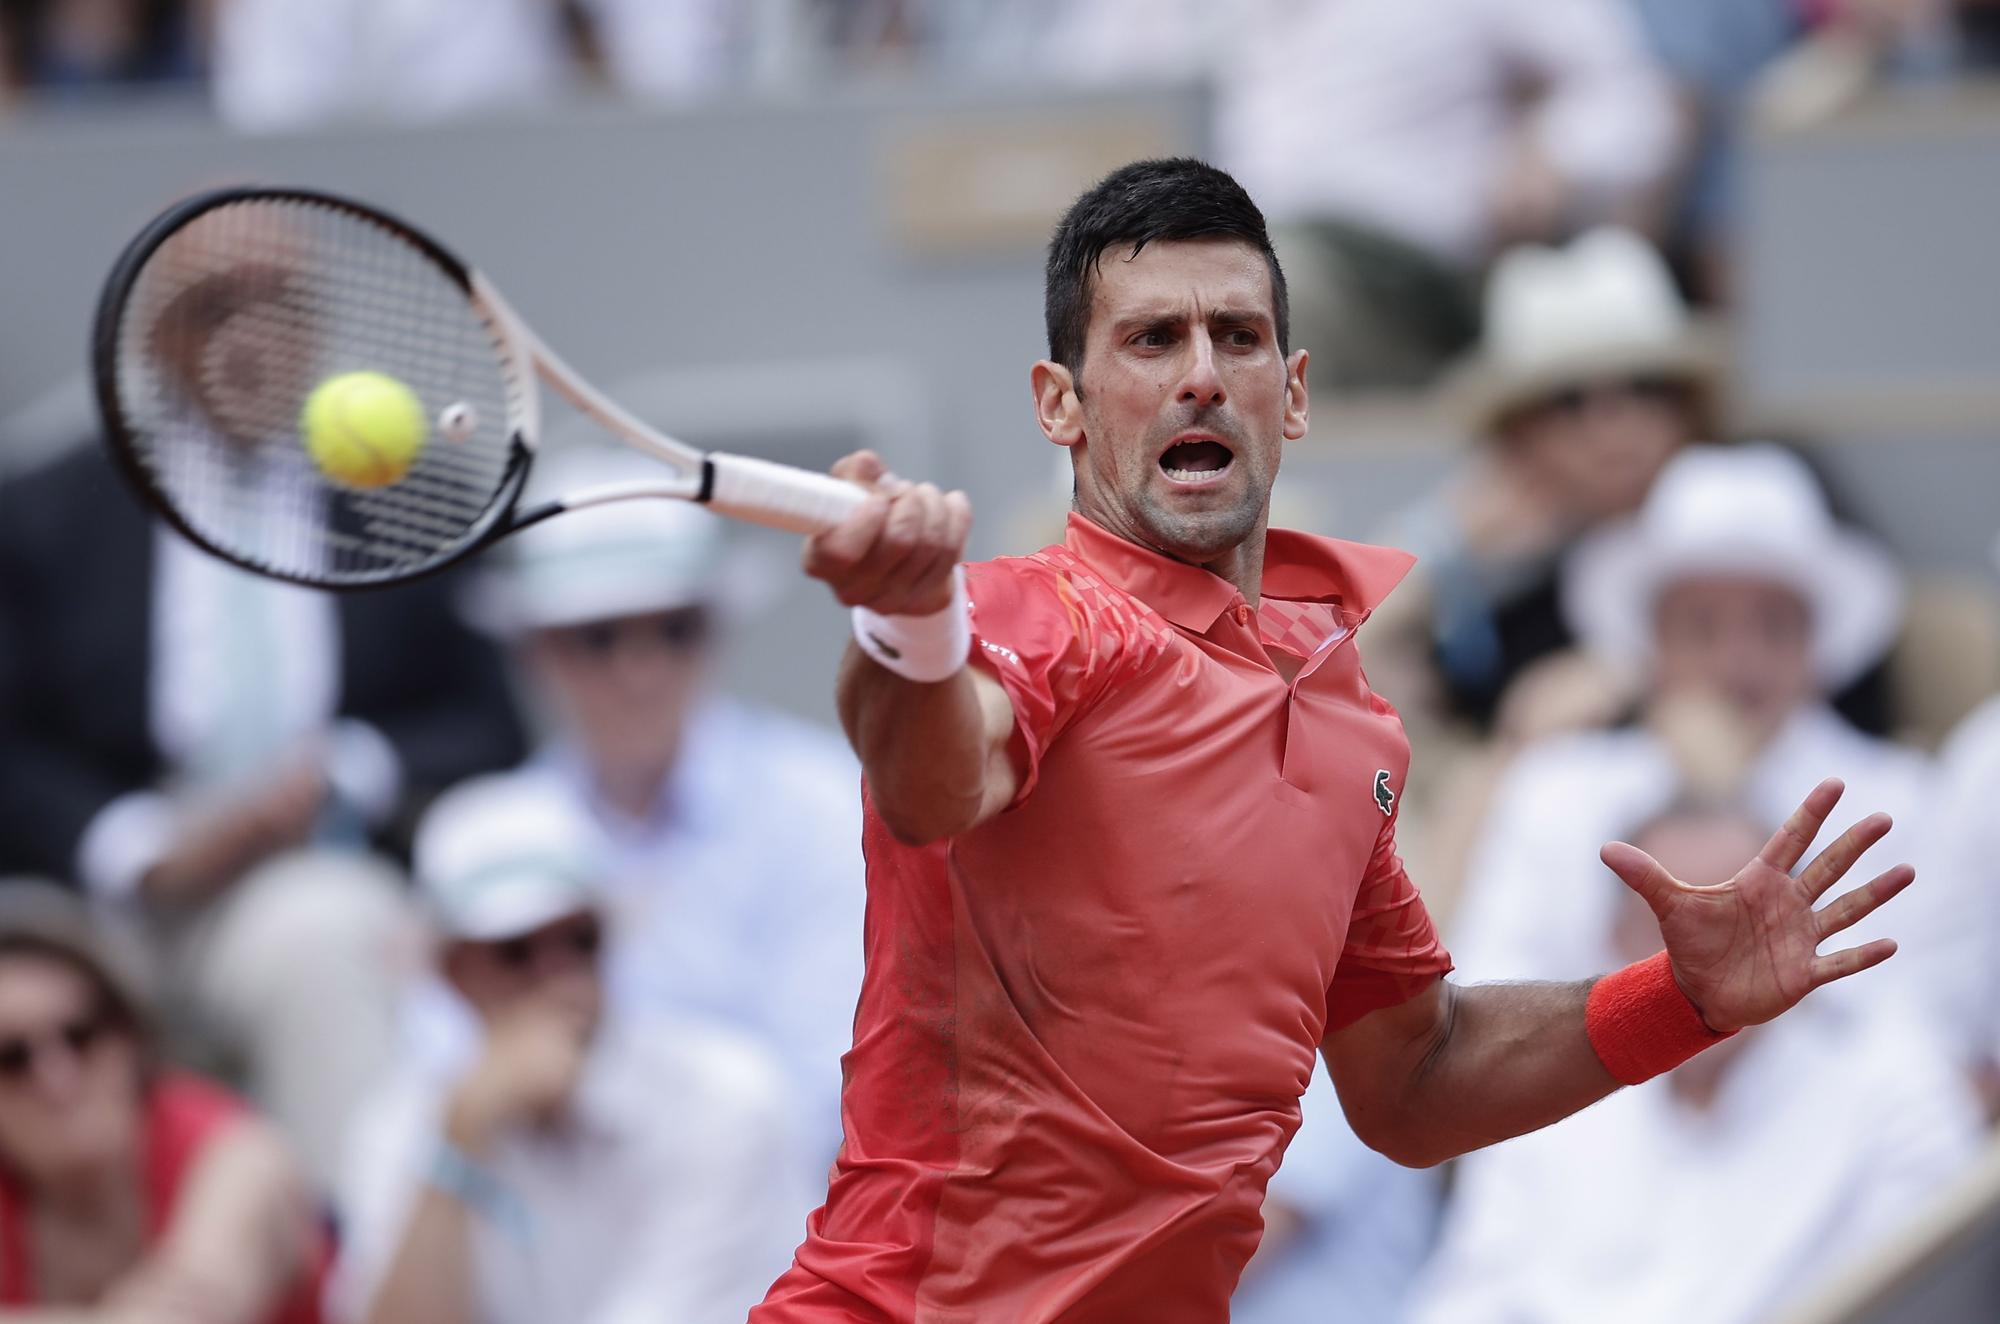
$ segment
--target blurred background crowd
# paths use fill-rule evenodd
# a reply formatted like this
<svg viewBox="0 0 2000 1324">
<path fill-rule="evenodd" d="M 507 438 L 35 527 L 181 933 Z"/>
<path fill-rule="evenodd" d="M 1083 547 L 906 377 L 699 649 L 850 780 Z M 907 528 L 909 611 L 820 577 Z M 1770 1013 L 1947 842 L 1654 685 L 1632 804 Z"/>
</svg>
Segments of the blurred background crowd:
<svg viewBox="0 0 2000 1324">
<path fill-rule="evenodd" d="M 1088 176 L 1050 180 L 1016 139 L 1086 140 L 1092 170 L 1163 141 L 1083 114 L 925 140 L 973 99 L 1103 106 L 1159 85 L 1188 88 L 1196 121 L 1164 138 L 1235 171 L 1274 225 L 1317 408 L 1273 521 L 1411 549 L 1420 566 L 1362 634 L 1371 679 L 1401 710 L 1416 750 L 1399 836 L 1464 979 L 1583 978 L 1657 949 L 1649 913 L 1596 860 L 1602 841 L 1633 840 L 1691 883 L 1722 882 L 1821 776 L 1847 780 L 1846 817 L 1886 808 L 1899 824 L 1856 876 L 1914 859 L 1921 881 L 1861 934 L 1902 940 L 1892 963 L 1568 1122 L 1430 1173 L 1399 1169 L 1355 1142 L 1321 1073 L 1233 1312 L 1242 1321 L 1752 1322 L 1775 1318 L 1897 1243 L 1985 1169 L 2000 1108 L 2000 587 L 1978 554 L 2000 530 L 1989 489 L 1926 506 L 1993 473 L 2000 278 L 1991 259 L 1949 272 L 1988 338 L 1943 386 L 1784 411 L 1745 388 L 1780 359 L 1745 332 L 1767 273 L 1880 290 L 1940 283 L 1920 243 L 1866 273 L 1817 224 L 1749 238 L 1763 142 L 1806 142 L 1885 107 L 1993 151 L 1940 206 L 2000 216 L 1994 0 L 385 0 L 0 0 L 0 177 L 60 202 L 84 171 L 143 174 L 165 106 L 211 162 L 172 187 L 211 184 L 241 142 L 270 162 L 322 160 L 397 202 L 403 144 L 444 143 L 469 166 L 462 215 L 507 210 L 504 157 L 551 125 L 598 125 L 623 153 L 575 209 L 578 237 L 537 236 L 553 282 L 599 212 L 656 232 L 631 144 L 718 110 L 814 117 L 871 96 L 923 113 L 842 190 L 900 212 L 858 239 L 835 201 L 778 178 L 800 266 L 700 221 L 730 304 L 623 320 L 634 407 L 698 438 L 780 442 L 837 413 L 905 470 L 965 483 L 982 515 L 981 554 L 1026 550 L 1058 529 L 1063 499 L 1026 425 L 1038 273 L 1031 239 Z M 681 506 L 607 508 L 544 524 L 458 572 L 386 592 L 332 598 L 243 576 L 191 550 L 127 498 L 64 380 L 8 378 L 1 362 L 0 675 L 0 1282 L 0 1320 L 593 1324 L 736 1320 L 786 1264 L 840 1142 L 839 1083 L 862 962 L 858 768 L 825 717 L 842 621 L 763 543 Z M 691 381 L 667 360 L 691 321 L 787 347 L 790 305 L 842 305 L 841 269 L 878 262 L 976 297 L 901 314 L 991 394 L 935 407 L 1001 419 L 981 432 L 882 407 L 926 368 L 862 311 L 837 333 L 865 350 L 767 374 L 755 348 Z M 550 492 L 634 475 L 636 461 L 559 433 L 535 480 Z M 10 306 L 0 354 L 33 357 L 41 309 Z M 758 434 L 709 395 L 759 397 L 778 417 Z M 1002 335 L 982 340 L 952 319 L 987 292 Z M 28 287 L 31 246 L 0 248 L 0 291 Z"/>
</svg>

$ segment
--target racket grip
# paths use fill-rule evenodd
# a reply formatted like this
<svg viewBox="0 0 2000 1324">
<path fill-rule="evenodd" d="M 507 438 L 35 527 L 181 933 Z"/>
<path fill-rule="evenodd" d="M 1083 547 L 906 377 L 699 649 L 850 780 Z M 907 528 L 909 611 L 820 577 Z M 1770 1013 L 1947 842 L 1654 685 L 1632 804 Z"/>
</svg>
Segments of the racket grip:
<svg viewBox="0 0 2000 1324">
<path fill-rule="evenodd" d="M 713 511 L 736 518 L 805 535 L 816 534 L 841 522 L 868 497 L 860 486 L 837 478 L 763 460 L 717 452 L 708 456 L 713 476 L 707 503 Z"/>
</svg>

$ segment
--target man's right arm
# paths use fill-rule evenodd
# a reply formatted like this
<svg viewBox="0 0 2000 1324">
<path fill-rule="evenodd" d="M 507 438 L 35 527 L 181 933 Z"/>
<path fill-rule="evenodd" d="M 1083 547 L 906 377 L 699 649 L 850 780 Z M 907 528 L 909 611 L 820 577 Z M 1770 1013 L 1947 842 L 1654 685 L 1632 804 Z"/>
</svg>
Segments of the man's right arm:
<svg viewBox="0 0 2000 1324">
<path fill-rule="evenodd" d="M 1014 725 L 1011 702 L 999 683 L 968 665 L 945 681 L 927 684 L 908 680 L 880 665 L 850 642 L 842 664 L 837 694 L 841 720 L 863 765 L 871 798 L 886 827 L 905 844 L 921 844 L 968 830 L 998 814 L 1013 800 L 1020 781 L 1008 748 Z"/>
<path fill-rule="evenodd" d="M 836 694 L 842 722 L 862 764 L 871 799 L 886 826 L 902 841 L 917 845 L 962 832 L 991 818 L 1011 802 L 1021 782 L 1009 752 L 1014 723 L 1011 703 L 998 682 L 967 665 L 940 681 L 911 681 L 850 644 L 841 668 Z M 843 604 L 890 616 L 930 616 L 957 603 L 956 569 L 963 557 L 972 511 L 964 495 L 894 479 L 874 454 L 862 451 L 837 463 L 832 473 L 873 490 L 874 495 L 841 524 L 807 541 L 803 559 L 807 573 L 826 582 Z"/>
</svg>

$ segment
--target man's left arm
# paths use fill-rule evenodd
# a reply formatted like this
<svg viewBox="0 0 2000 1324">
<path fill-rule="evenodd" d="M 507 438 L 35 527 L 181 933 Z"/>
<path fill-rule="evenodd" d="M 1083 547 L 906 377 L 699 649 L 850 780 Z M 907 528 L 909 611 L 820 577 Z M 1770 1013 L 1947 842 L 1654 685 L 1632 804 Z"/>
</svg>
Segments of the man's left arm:
<svg viewBox="0 0 2000 1324">
<path fill-rule="evenodd" d="M 1642 851 L 1620 842 L 1604 847 L 1604 862 L 1648 902 L 1661 928 L 1666 950 L 1659 956 L 1594 981 L 1457 986 L 1440 979 L 1412 999 L 1372 1012 L 1328 1035 L 1322 1047 L 1349 1122 L 1362 1140 L 1401 1164 L 1425 1166 L 1556 1122 L 1616 1090 L 1655 1075 L 1741 1027 L 1772 1020 L 1817 987 L 1879 964 L 1896 950 L 1889 939 L 1819 956 L 1819 943 L 1857 922 L 1913 881 L 1914 871 L 1902 864 L 1816 910 L 1816 903 L 1891 826 L 1887 815 L 1871 815 L 1847 830 L 1795 878 L 1791 874 L 1842 793 L 1838 780 L 1819 785 L 1761 852 L 1728 883 L 1696 888 L 1674 878 Z"/>
</svg>

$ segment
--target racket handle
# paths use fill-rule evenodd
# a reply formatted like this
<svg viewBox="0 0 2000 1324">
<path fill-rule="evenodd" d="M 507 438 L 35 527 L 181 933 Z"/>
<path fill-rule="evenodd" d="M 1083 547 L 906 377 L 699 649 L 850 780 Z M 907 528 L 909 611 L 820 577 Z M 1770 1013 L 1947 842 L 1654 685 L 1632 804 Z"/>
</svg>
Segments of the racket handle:
<svg viewBox="0 0 2000 1324">
<path fill-rule="evenodd" d="M 706 504 L 717 513 L 805 535 L 816 534 L 841 522 L 866 499 L 867 493 L 855 484 L 825 475 L 763 460 L 717 452 L 708 455 L 713 477 Z"/>
</svg>

